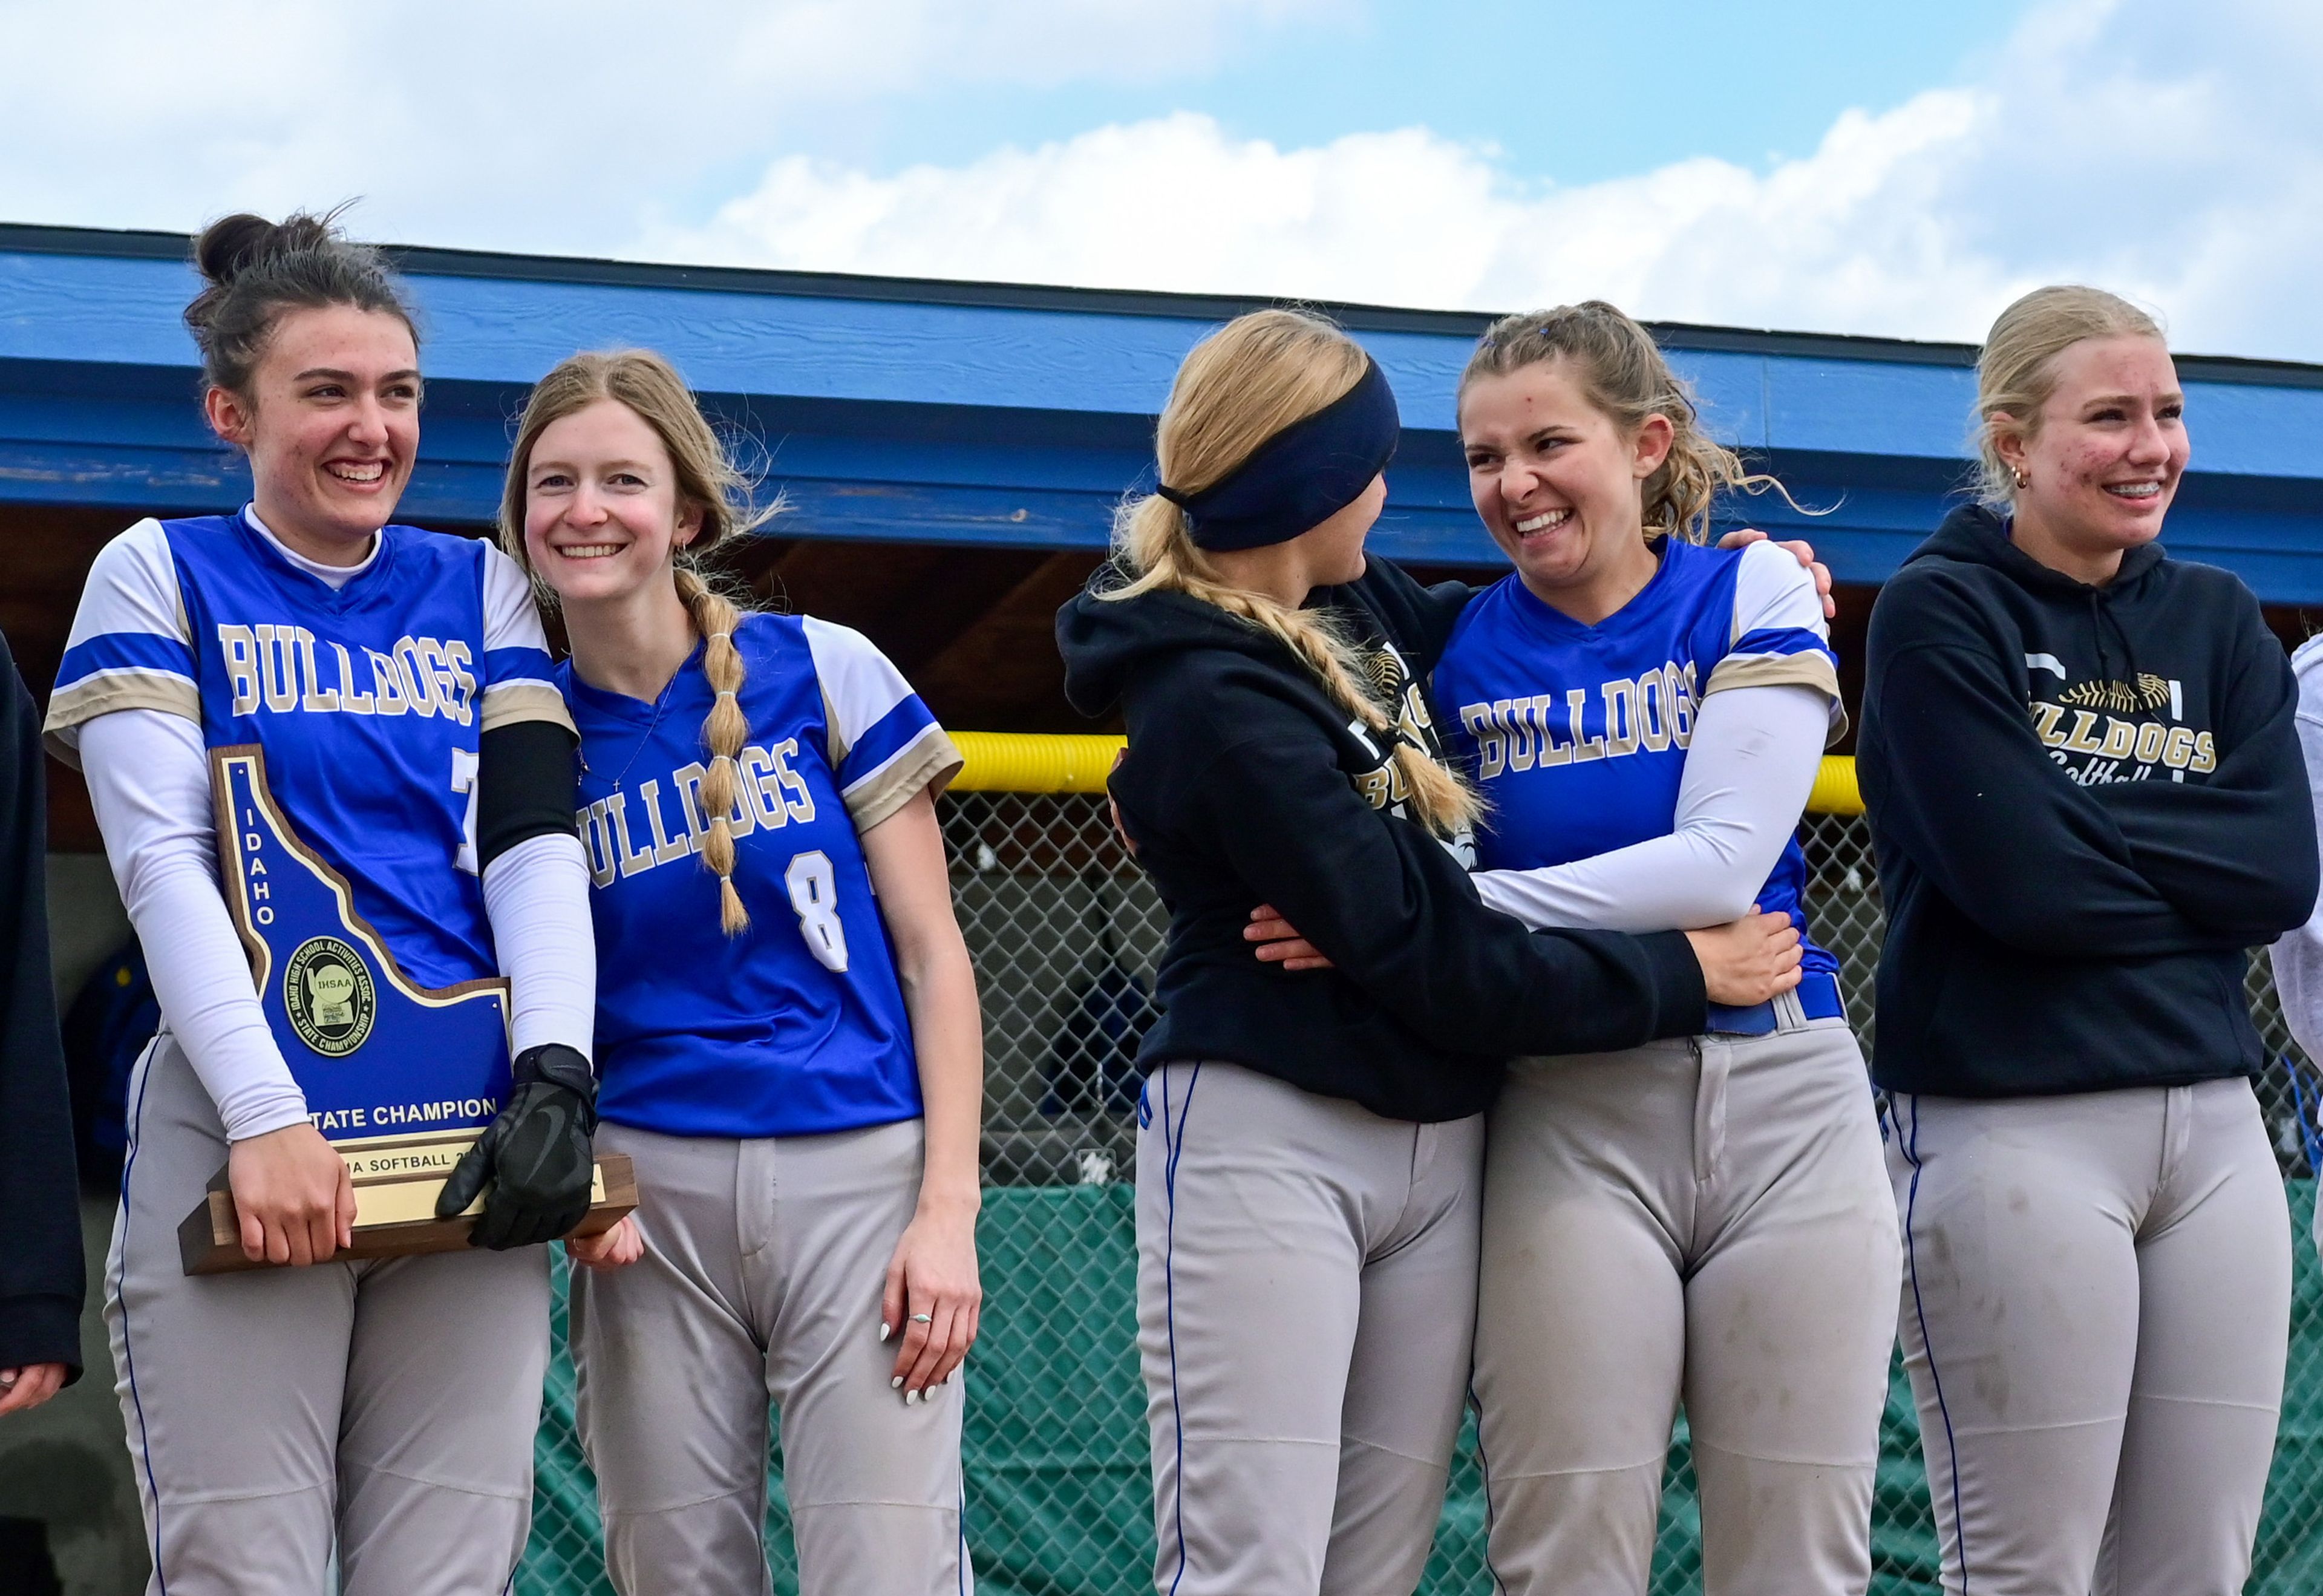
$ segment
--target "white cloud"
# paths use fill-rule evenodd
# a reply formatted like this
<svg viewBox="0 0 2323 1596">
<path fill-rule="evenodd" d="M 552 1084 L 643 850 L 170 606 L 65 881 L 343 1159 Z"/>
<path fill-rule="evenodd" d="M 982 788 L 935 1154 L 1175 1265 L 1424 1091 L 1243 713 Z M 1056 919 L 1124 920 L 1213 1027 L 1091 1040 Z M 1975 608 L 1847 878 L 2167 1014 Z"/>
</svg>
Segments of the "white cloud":
<svg viewBox="0 0 2323 1596">
<path fill-rule="evenodd" d="M 1843 114 L 1813 154 L 1758 172 L 1705 158 L 1602 183 L 1562 188 L 1524 184 L 1490 151 L 1417 130 L 1354 133 L 1305 150 L 1235 138 L 1198 115 L 1098 128 L 1065 142 L 880 176 L 786 156 L 701 227 L 648 227 L 631 251 L 656 257 L 820 269 L 1314 297 L 1421 306 L 1500 308 L 1600 295 L 1650 317 L 1973 341 L 2008 298 L 2044 280 L 2097 280 L 2162 307 L 2185 348 L 2323 360 L 2323 319 L 2311 287 L 2323 233 L 2323 10 L 2302 0 L 2218 0 L 2194 20 L 2179 0 L 2058 0 L 2033 14 L 1975 82 L 1924 94 L 1883 115 Z"/>
<path fill-rule="evenodd" d="M 603 252 L 705 190 L 721 195 L 807 129 L 847 118 L 911 114 L 914 96 L 948 87 L 1152 81 L 1207 68 L 1253 30 L 1347 8 L 1345 0 L 668 0 L 649 8 L 619 0 L 393 0 L 363 8 L 294 0 L 0 0 L 0 35 L 14 68 L 0 124 L 0 218 L 186 228 L 236 206 L 271 211 L 363 195 L 362 228 L 378 236 L 501 248 Z"/>
<path fill-rule="evenodd" d="M 1362 14 L 1370 0 L 672 0 L 647 12 L 622 0 L 389 0 L 361 12 L 300 0 L 0 0 L 0 33 L 19 69 L 0 120 L 0 217 L 183 228 L 239 206 L 271 211 L 362 194 L 361 231 L 411 242 L 778 266 L 1501 308 L 1598 294 L 1650 317 L 1972 340 L 2014 292 L 2067 277 L 2108 284 L 2162 307 L 2182 348 L 2323 359 L 2323 316 L 2312 288 L 2323 223 L 2323 5 L 2297 0 L 2045 0 L 1969 79 L 1878 113 L 1842 114 L 1813 153 L 1758 171 L 1709 157 L 1566 188 L 1529 181 L 1493 149 L 1455 142 L 1421 127 L 1353 133 L 1305 149 L 1241 138 L 1194 114 L 1101 127 L 1038 148 L 964 151 L 957 163 L 878 173 L 799 151 L 847 149 L 846 131 L 944 112 L 954 91 L 1168 80 L 1210 70 L 1272 28 Z M 1664 87 L 1640 92 L 1639 116 L 1684 117 L 1684 101 Z"/>
</svg>

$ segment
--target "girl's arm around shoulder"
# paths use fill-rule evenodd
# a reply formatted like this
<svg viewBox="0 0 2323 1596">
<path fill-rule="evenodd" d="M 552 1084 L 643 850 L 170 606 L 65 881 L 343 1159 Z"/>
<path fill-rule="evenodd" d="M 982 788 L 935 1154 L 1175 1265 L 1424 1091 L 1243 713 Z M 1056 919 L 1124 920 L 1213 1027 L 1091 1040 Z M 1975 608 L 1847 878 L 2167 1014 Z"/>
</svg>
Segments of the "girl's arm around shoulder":
<svg viewBox="0 0 2323 1596">
<path fill-rule="evenodd" d="M 1795 628 L 1827 640 L 1828 626 L 1814 573 L 1785 546 L 1767 540 L 1746 545 L 1739 551 L 1736 604 L 1740 632 L 1775 627 Z"/>
</svg>

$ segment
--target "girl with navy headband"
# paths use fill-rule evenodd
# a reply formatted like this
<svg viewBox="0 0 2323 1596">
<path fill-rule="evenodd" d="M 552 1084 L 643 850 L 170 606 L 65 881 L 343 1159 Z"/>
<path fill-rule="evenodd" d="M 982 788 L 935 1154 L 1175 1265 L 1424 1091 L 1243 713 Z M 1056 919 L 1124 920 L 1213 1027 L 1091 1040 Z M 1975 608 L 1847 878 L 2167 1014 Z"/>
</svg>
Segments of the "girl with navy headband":
<svg viewBox="0 0 2323 1596">
<path fill-rule="evenodd" d="M 1400 429 L 1392 393 L 1364 350 L 1326 322 L 1285 310 L 1241 316 L 1196 347 L 1180 371 L 1156 433 L 1162 491 L 1124 509 L 1114 564 L 1058 618 L 1070 698 L 1088 714 L 1121 706 L 1130 746 L 1110 784 L 1124 826 L 1173 916 L 1155 982 L 1163 1014 L 1143 1041 L 1137 1179 L 1140 1334 L 1157 1491 L 1157 1589 L 1181 1596 L 1311 1596 L 1319 1591 L 1413 1589 L 1425 1564 L 1466 1391 L 1475 1279 L 1483 1120 L 1510 1055 L 1615 1049 L 1702 1031 L 1708 1003 L 1759 1004 L 1796 984 L 1797 939 L 1778 914 L 1700 933 L 1531 932 L 1480 903 L 1464 867 L 1476 799 L 1446 766 L 1419 683 L 1457 605 L 1364 553 Z M 1266 902 L 1299 919 L 1336 968 L 1288 975 L 1252 959 L 1243 928 Z"/>
</svg>

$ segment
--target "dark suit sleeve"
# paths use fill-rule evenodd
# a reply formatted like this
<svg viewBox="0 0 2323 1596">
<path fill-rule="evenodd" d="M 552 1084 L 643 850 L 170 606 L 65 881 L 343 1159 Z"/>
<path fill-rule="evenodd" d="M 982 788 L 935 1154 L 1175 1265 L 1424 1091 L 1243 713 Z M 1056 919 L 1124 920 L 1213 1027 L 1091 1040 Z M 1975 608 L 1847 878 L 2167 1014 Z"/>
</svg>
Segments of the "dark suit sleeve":
<svg viewBox="0 0 2323 1596">
<path fill-rule="evenodd" d="M 1245 725 L 1247 735 L 1216 753 L 1186 788 L 1244 883 L 1280 912 L 1375 1001 L 1433 1045 L 1464 1052 L 1507 1056 L 1616 1050 L 1655 1039 L 1696 1034 L 1706 1023 L 1701 968 L 1682 932 L 1638 937 L 1607 931 L 1533 931 L 1483 904 L 1461 864 L 1419 826 L 1372 810 L 1302 717 L 1286 714 L 1276 726 Z"/>
<path fill-rule="evenodd" d="M 2240 628 L 2217 733 L 2219 766 L 2201 784 L 2153 780 L 2109 784 L 2091 791 L 2121 831 L 2135 869 L 2187 918 L 2247 945 L 2263 944 L 2309 921 L 2318 892 L 2315 816 L 2296 722 L 2298 687 L 2288 661 L 2251 601 Z"/>
<path fill-rule="evenodd" d="M 0 1249 L 0 1369 L 60 1362 L 77 1380 L 81 1371 L 79 1321 L 86 1284 L 69 1091 L 53 995 L 46 908 L 44 781 L 38 716 L 29 693 L 0 642 L 0 742 L 11 762 L 0 773 L 0 1211 L 10 1218 L 9 1245 Z"/>
</svg>

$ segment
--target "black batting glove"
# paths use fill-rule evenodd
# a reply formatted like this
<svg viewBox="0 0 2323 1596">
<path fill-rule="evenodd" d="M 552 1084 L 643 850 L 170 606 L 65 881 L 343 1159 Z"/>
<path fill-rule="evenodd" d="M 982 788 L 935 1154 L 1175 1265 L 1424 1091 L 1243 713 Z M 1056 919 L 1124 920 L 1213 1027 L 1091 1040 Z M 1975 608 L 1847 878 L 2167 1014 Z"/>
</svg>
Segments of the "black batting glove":
<svg viewBox="0 0 2323 1596">
<path fill-rule="evenodd" d="M 438 1218 L 452 1218 L 466 1209 L 491 1181 L 482 1213 L 470 1235 L 471 1244 L 503 1251 L 565 1236 L 579 1224 L 590 1206 L 594 1165 L 591 1139 L 597 1123 L 594 1103 L 596 1083 L 589 1061 L 574 1049 L 553 1042 L 528 1049 L 515 1059 L 510 1100 L 451 1174 L 435 1205 Z"/>
</svg>

